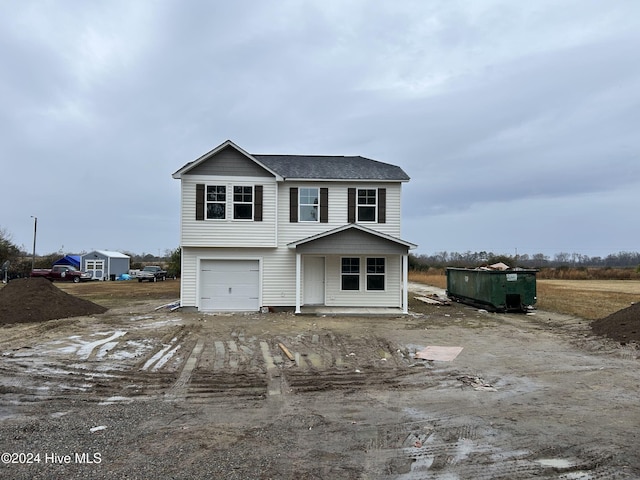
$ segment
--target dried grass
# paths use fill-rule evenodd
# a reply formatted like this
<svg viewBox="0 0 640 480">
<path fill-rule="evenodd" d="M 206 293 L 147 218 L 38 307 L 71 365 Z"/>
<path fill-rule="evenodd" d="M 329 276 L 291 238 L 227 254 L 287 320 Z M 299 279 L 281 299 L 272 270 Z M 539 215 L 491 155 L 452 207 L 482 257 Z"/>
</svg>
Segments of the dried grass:
<svg viewBox="0 0 640 480">
<path fill-rule="evenodd" d="M 103 282 L 99 281 L 76 284 L 59 282 L 55 283 L 60 289 L 75 296 L 87 299 L 100 304 L 112 308 L 117 306 L 121 306 L 131 301 L 164 300 L 176 300 L 180 298 L 180 280 L 167 279 L 166 281 L 154 282 L 138 282 L 137 280 L 108 282 Z"/>
<path fill-rule="evenodd" d="M 627 291 L 616 291 L 617 288 L 629 289 L 630 285 L 624 285 L 619 281 L 598 281 L 594 282 L 574 280 L 537 280 L 537 293 L 538 299 L 537 308 L 571 315 L 590 320 L 600 319 L 629 306 L 633 303 L 640 301 L 640 282 L 636 281 L 637 293 L 631 293 Z"/>
<path fill-rule="evenodd" d="M 446 275 L 444 274 L 444 270 L 437 270 L 433 272 L 427 271 L 409 271 L 408 280 L 433 286 L 444 289 L 446 289 Z"/>
</svg>

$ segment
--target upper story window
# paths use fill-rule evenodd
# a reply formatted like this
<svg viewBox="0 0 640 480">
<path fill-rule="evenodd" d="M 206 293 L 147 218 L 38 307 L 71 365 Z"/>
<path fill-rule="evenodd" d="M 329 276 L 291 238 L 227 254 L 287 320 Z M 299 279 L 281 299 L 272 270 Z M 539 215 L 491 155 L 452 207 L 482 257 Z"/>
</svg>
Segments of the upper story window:
<svg viewBox="0 0 640 480">
<path fill-rule="evenodd" d="M 347 219 L 349 223 L 363 222 L 364 223 L 386 223 L 387 199 L 387 188 L 348 188 L 347 203 Z"/>
<path fill-rule="evenodd" d="M 375 222 L 377 217 L 376 213 L 377 211 L 377 189 L 358 189 L 357 194 L 357 222 Z"/>
<path fill-rule="evenodd" d="M 304 222 L 311 222 L 328 223 L 328 217 L 329 213 L 328 206 L 329 201 L 328 188 L 324 187 L 320 188 L 316 187 L 291 187 L 289 190 L 289 220 L 291 223 Z"/>
<path fill-rule="evenodd" d="M 263 221 L 264 204 L 263 206 L 264 190 L 263 185 L 255 185 L 251 186 L 226 184 L 222 185 L 214 185 L 195 184 L 195 221 L 214 220 L 252 220 L 258 222 Z"/>
<path fill-rule="evenodd" d="M 244 219 L 249 220 L 253 219 L 253 186 L 233 186 L 233 219 Z"/>
<path fill-rule="evenodd" d="M 319 188 L 299 188 L 299 222 L 319 222 Z"/>
<path fill-rule="evenodd" d="M 206 219 L 226 219 L 226 186 L 216 185 L 208 185 L 206 188 Z"/>
</svg>

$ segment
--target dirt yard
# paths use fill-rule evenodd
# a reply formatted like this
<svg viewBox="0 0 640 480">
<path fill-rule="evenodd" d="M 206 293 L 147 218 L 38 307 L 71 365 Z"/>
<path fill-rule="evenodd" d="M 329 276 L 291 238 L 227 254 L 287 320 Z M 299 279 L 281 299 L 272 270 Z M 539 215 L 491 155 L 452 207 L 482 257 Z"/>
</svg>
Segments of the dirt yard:
<svg viewBox="0 0 640 480">
<path fill-rule="evenodd" d="M 640 401 L 639 351 L 635 342 L 620 342 L 594 334 L 586 320 L 540 311 L 532 315 L 487 313 L 464 305 L 434 306 L 411 300 L 411 315 L 395 317 L 351 317 L 295 316 L 289 313 L 211 315 L 157 308 L 171 300 L 170 285 L 144 284 L 148 299 L 107 294 L 100 303 L 110 308 L 107 313 L 41 322 L 2 325 L 0 345 L 0 478 L 28 479 L 49 478 L 401 479 L 640 479 Z M 96 301 L 101 285 L 65 286 L 61 288 Z M 449 360 L 424 360 L 419 352 L 450 353 Z M 121 291 L 128 286 L 112 282 Z M 413 291 L 429 289 L 416 284 Z"/>
</svg>

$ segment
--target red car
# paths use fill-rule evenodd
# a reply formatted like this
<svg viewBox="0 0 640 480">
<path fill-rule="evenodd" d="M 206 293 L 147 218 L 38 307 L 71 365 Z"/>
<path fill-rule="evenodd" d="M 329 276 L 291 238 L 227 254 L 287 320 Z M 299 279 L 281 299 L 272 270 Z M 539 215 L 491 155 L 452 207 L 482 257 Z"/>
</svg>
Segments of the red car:
<svg viewBox="0 0 640 480">
<path fill-rule="evenodd" d="M 32 277 L 42 277 L 52 281 L 71 281 L 75 283 L 78 283 L 82 281 L 88 281 L 92 279 L 91 275 L 85 272 L 79 271 L 75 267 L 67 265 L 56 265 L 49 269 L 33 269 L 30 275 Z"/>
</svg>

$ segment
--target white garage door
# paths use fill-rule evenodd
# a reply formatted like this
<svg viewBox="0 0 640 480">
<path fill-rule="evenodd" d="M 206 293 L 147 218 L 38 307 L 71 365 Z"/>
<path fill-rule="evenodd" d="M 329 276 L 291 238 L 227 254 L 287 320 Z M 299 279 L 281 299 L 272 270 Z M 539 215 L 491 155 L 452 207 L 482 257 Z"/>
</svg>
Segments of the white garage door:
<svg viewBox="0 0 640 480">
<path fill-rule="evenodd" d="M 199 309 L 205 311 L 259 311 L 259 262 L 255 260 L 202 260 L 201 264 L 200 281 L 200 298 Z"/>
</svg>

